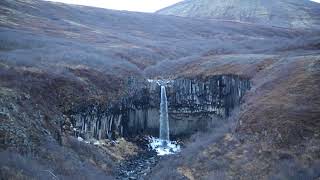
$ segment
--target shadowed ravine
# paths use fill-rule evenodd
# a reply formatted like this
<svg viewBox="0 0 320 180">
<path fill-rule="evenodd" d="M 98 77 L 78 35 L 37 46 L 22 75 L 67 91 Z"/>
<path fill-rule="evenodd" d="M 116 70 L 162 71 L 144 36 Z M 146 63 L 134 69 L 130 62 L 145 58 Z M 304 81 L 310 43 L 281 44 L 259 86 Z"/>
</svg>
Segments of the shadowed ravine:
<svg viewBox="0 0 320 180">
<path fill-rule="evenodd" d="M 250 86 L 246 80 L 243 80 L 244 84 L 240 86 L 238 76 L 227 75 L 229 76 L 213 77 L 206 81 L 194 79 L 185 87 L 179 87 L 184 84 L 176 83 L 182 80 L 148 80 L 148 88 L 152 87 L 158 89 L 160 88 L 160 93 L 154 93 L 160 95 L 159 112 L 159 134 L 156 136 L 160 139 L 143 136 L 144 141 L 139 141 L 140 147 L 142 147 L 143 151 L 119 164 L 117 171 L 117 179 L 145 179 L 163 155 L 167 156 L 171 154 L 179 153 L 180 149 L 180 145 L 173 141 L 170 141 L 169 120 L 169 112 L 168 107 L 172 101 L 168 101 L 167 96 L 167 87 L 169 92 L 179 92 L 178 88 L 183 91 L 191 93 L 192 95 L 188 97 L 188 95 L 183 93 L 183 95 L 179 98 L 188 98 L 189 103 L 194 103 L 197 105 L 189 104 L 193 107 L 189 107 L 192 114 L 198 106 L 202 106 L 206 103 L 211 104 L 211 105 L 217 103 L 219 105 L 215 108 L 213 108 L 198 110 L 199 115 L 203 116 L 205 111 L 210 112 L 210 109 L 217 109 L 222 106 L 219 104 L 229 103 L 233 104 L 232 109 L 238 106 L 244 93 Z M 217 128 L 224 125 L 224 121 L 228 118 L 231 109 L 227 114 L 224 110 L 219 116 L 218 111 L 211 110 L 216 118 L 210 119 L 208 115 L 206 120 L 213 121 L 208 124 L 216 124 L 210 128 Z M 206 102 L 197 98 L 198 99 L 194 100 L 196 94 L 200 97 L 205 96 L 204 92 L 200 92 L 202 87 L 205 92 L 207 88 L 206 86 L 211 87 L 212 89 L 216 89 L 222 93 L 214 98 L 209 96 Z M 231 95 L 233 96 L 230 100 L 218 99 Z M 179 110 L 171 106 L 171 110 L 176 112 Z M 214 84 L 208 82 L 214 81 L 215 77 L 217 80 Z M 189 114 L 184 107 L 183 113 Z M 214 99 L 220 101 L 213 103 Z M 206 91 L 210 94 L 215 92 Z M 174 127 L 177 124 L 171 123 Z M 225 80 L 229 78 L 231 79 L 229 81 Z M 187 81 L 187 78 L 181 81 Z M 232 92 L 236 92 L 233 95 Z M 170 98 L 173 98 L 171 94 Z M 175 98 L 178 98 L 177 94 Z"/>
</svg>

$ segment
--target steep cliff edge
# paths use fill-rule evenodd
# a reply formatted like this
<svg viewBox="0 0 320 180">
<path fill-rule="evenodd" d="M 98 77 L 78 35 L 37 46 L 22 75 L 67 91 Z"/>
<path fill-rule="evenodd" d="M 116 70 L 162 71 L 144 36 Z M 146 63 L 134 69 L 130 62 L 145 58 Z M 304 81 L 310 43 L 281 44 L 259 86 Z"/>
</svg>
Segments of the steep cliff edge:
<svg viewBox="0 0 320 180">
<path fill-rule="evenodd" d="M 189 135 L 193 133 L 197 130 L 205 130 L 218 123 L 223 123 L 223 119 L 229 116 L 230 112 L 239 105 L 242 97 L 250 87 L 249 80 L 233 75 L 222 75 L 218 76 L 207 77 L 204 79 L 195 78 L 191 79 L 180 78 L 172 80 L 173 82 L 167 89 L 170 129 L 170 134 L 173 136 Z M 90 106 L 85 105 L 77 109 L 71 110 L 66 117 L 72 123 L 72 127 L 76 134 L 80 135 L 84 138 L 94 138 L 98 139 L 113 138 L 121 136 L 133 136 L 141 134 L 147 134 L 159 136 L 159 126 L 160 86 L 153 82 L 141 81 L 130 79 L 128 85 L 129 94 L 125 95 L 116 103 L 105 105 L 94 104 Z"/>
</svg>

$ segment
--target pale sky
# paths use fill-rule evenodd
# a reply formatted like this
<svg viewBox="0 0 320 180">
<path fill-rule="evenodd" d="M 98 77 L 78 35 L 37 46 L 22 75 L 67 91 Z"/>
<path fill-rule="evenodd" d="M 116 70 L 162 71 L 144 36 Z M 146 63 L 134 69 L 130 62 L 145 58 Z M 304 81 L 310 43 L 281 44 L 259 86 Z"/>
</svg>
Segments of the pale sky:
<svg viewBox="0 0 320 180">
<path fill-rule="evenodd" d="M 74 4 L 81 5 L 97 7 L 110 9 L 121 10 L 135 11 L 142 12 L 155 12 L 155 11 L 171 5 L 181 1 L 183 0 L 47 0 L 50 1 L 61 2 L 70 4 Z"/>
<path fill-rule="evenodd" d="M 104 8 L 110 9 L 121 10 L 135 11 L 142 12 L 155 12 L 155 11 L 171 5 L 181 1 L 183 0 L 47 0 L 49 1 L 53 1 L 66 3 L 73 4 L 89 6 Z M 312 1 L 319 2 L 320 4 L 320 0 L 314 0 Z"/>
</svg>

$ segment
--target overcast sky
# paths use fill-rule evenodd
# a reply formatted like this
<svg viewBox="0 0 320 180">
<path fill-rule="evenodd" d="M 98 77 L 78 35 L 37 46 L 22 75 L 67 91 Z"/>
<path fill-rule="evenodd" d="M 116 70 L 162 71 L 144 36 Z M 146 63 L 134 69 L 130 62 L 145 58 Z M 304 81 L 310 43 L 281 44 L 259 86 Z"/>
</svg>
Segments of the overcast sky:
<svg viewBox="0 0 320 180">
<path fill-rule="evenodd" d="M 110 9 L 123 10 L 133 11 L 146 12 L 155 12 L 155 11 L 163 8 L 176 3 L 183 0 L 48 0 L 51 1 L 62 2 L 71 4 L 75 4 L 82 5 L 98 7 Z M 315 0 L 313 1 L 320 2 L 320 0 Z"/>
<path fill-rule="evenodd" d="M 110 9 L 123 10 L 133 11 L 146 12 L 155 12 L 155 11 L 171 5 L 183 0 L 48 0 L 51 1 L 61 2 L 65 3 L 82 5 L 98 7 Z"/>
</svg>

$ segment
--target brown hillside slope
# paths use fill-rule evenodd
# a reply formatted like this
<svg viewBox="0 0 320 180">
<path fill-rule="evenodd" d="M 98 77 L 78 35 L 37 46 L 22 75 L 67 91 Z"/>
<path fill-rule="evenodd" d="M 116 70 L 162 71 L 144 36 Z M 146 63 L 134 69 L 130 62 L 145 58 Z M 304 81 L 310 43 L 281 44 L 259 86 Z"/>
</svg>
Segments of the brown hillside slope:
<svg viewBox="0 0 320 180">
<path fill-rule="evenodd" d="M 320 160 L 320 102 L 319 89 L 320 61 L 318 53 L 309 55 L 263 58 L 255 63 L 242 63 L 241 65 L 237 62 L 225 64 L 215 64 L 215 68 L 209 68 L 205 74 L 212 73 L 227 72 L 245 75 L 252 78 L 252 88 L 245 97 L 244 102 L 239 111 L 234 114 L 228 121 L 232 125 L 215 129 L 209 134 L 201 135 L 188 145 L 182 154 L 169 160 L 164 161 L 157 166 L 150 177 L 163 178 L 164 173 L 168 179 L 175 179 L 183 176 L 189 179 L 283 179 L 293 179 L 297 178 L 310 179 L 319 178 L 320 172 L 319 166 Z M 208 61 L 202 63 L 219 61 L 217 57 L 212 56 L 204 58 Z M 199 70 L 200 65 L 195 65 L 193 70 Z"/>
</svg>

